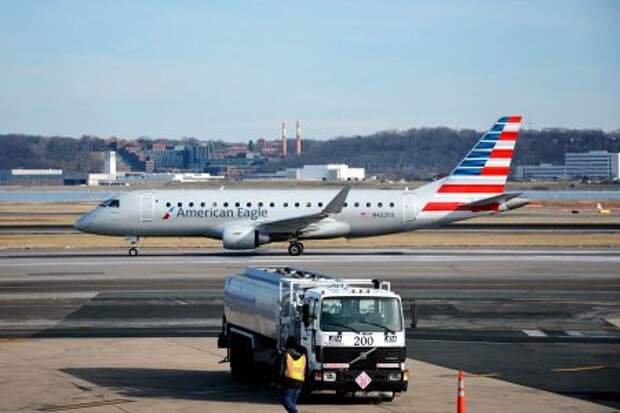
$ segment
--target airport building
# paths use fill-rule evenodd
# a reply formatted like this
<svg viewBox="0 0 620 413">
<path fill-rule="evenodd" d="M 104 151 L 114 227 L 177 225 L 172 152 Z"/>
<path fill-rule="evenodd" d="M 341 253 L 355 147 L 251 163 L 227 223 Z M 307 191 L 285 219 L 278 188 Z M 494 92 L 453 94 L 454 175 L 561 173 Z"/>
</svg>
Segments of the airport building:
<svg viewBox="0 0 620 413">
<path fill-rule="evenodd" d="M 0 185 L 7 186 L 35 186 L 39 185 L 44 186 L 58 186 L 63 185 L 63 170 L 59 169 L 11 169 L 9 170 L 0 170 Z"/>
<path fill-rule="evenodd" d="M 361 181 L 365 179 L 365 168 L 352 168 L 345 164 L 328 164 L 326 165 L 305 165 L 301 168 L 291 168 L 287 169 L 285 175 L 287 179 L 302 180 L 313 180 L 336 181 Z"/>
<path fill-rule="evenodd" d="M 581 177 L 607 179 L 618 179 L 619 161 L 619 153 L 611 153 L 604 151 L 592 151 L 584 153 L 565 153 L 565 163 L 567 174 L 573 177 Z"/>
<path fill-rule="evenodd" d="M 563 165 L 556 165 L 544 163 L 539 165 L 525 165 L 516 167 L 515 177 L 519 179 L 528 179 L 551 180 L 567 180 L 571 178 L 566 173 L 566 167 Z"/>
<path fill-rule="evenodd" d="M 532 179 L 551 180 L 574 179 L 587 178 L 616 180 L 620 179 L 620 153 L 612 153 L 605 151 L 592 151 L 583 153 L 566 153 L 563 165 L 544 164 L 536 165 L 525 165 L 516 167 L 515 177 L 519 179 Z"/>
</svg>

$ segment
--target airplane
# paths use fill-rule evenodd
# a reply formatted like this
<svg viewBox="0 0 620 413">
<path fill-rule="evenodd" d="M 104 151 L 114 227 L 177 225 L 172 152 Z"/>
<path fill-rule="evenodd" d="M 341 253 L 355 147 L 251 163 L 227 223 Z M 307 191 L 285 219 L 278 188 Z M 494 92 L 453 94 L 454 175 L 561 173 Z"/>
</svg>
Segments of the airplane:
<svg viewBox="0 0 620 413">
<path fill-rule="evenodd" d="M 304 253 L 303 240 L 318 239 L 368 237 L 417 230 L 518 208 L 530 203 L 518 193 L 505 193 L 504 189 L 520 128 L 522 116 L 503 116 L 479 140 L 466 156 L 449 175 L 415 189 L 351 189 L 348 185 L 340 189 L 272 189 L 142 190 L 126 192 L 105 201 L 79 219 L 73 226 L 84 233 L 124 236 L 131 244 L 129 256 L 137 256 L 139 238 L 148 236 L 203 237 L 221 240 L 225 249 L 238 250 L 249 250 L 272 242 L 289 241 L 288 252 L 292 257 Z"/>
</svg>

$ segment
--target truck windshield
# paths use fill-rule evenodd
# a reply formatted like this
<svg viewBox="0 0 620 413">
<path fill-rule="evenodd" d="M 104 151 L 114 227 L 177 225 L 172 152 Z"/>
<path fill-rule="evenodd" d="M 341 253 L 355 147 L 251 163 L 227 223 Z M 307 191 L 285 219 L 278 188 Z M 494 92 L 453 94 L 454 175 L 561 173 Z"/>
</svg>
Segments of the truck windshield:
<svg viewBox="0 0 620 413">
<path fill-rule="evenodd" d="M 394 332 L 402 330 L 402 324 L 401 309 L 399 302 L 396 298 L 358 297 L 335 297 L 322 299 L 320 319 L 320 326 L 322 331 L 372 331 L 370 332 L 383 331 Z"/>
</svg>

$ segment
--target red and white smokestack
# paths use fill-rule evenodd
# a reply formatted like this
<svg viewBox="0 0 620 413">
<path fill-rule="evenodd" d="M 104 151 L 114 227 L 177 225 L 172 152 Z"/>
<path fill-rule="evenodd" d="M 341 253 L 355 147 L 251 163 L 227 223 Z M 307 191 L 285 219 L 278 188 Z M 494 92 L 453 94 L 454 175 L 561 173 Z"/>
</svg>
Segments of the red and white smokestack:
<svg viewBox="0 0 620 413">
<path fill-rule="evenodd" d="M 282 156 L 287 156 L 287 144 L 286 129 L 286 125 L 283 121 L 282 126 L 282 131 L 281 135 L 282 143 L 282 147 L 281 152 L 282 150 Z"/>
<path fill-rule="evenodd" d="M 299 155 L 301 154 L 301 137 L 300 124 L 298 120 L 296 123 L 296 154 Z"/>
</svg>

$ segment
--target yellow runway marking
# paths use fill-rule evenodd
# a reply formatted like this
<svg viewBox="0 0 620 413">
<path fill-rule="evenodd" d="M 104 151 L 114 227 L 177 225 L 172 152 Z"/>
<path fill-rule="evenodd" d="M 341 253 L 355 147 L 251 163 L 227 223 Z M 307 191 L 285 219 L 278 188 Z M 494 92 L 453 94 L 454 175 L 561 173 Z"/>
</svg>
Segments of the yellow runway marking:
<svg viewBox="0 0 620 413">
<path fill-rule="evenodd" d="M 551 370 L 554 372 L 573 372 L 584 371 L 593 370 L 604 369 L 608 367 L 607 365 L 593 365 L 591 366 L 584 366 L 569 368 L 559 368 Z"/>
</svg>

